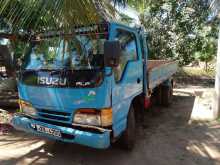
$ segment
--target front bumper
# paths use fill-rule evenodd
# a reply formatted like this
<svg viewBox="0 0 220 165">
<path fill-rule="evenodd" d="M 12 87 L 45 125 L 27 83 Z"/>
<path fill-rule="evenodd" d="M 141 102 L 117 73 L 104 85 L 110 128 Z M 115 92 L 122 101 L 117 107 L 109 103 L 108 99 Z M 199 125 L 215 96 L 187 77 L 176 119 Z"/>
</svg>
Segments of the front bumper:
<svg viewBox="0 0 220 165">
<path fill-rule="evenodd" d="M 66 142 L 75 143 L 87 146 L 94 148 L 101 149 L 105 149 L 109 147 L 110 145 L 110 132 L 108 131 L 100 133 L 93 133 L 85 131 L 77 130 L 77 129 L 60 126 L 50 124 L 38 121 L 22 116 L 14 116 L 12 120 L 12 124 L 15 128 L 16 129 L 20 130 L 37 135 L 46 137 L 51 139 L 58 140 Z M 60 137 L 55 136 L 44 133 L 43 133 L 36 131 L 33 127 L 35 124 L 50 128 L 57 129 L 55 130 L 60 130 L 62 134 L 67 135 L 69 136 Z"/>
</svg>

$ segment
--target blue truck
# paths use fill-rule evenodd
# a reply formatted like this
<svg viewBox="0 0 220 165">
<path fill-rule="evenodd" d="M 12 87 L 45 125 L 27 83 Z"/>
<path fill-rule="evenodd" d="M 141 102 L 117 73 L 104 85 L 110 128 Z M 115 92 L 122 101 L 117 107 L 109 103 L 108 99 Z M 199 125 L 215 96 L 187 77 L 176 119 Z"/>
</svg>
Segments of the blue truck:
<svg viewBox="0 0 220 165">
<path fill-rule="evenodd" d="M 65 32 L 59 31 L 35 34 L 30 40 L 28 48 L 26 49 L 18 80 L 18 84 L 20 111 L 14 115 L 12 122 L 13 126 L 17 129 L 40 136 L 43 136 L 53 140 L 79 144 L 99 149 L 105 149 L 118 140 L 125 149 L 133 149 L 135 142 L 135 131 L 137 127 L 136 122 L 138 116 L 142 116 L 144 110 L 150 106 L 153 97 L 156 102 L 163 105 L 167 106 L 172 102 L 173 75 L 177 69 L 177 63 L 172 61 L 154 60 L 148 60 L 148 45 L 147 36 L 143 28 L 132 27 L 114 22 L 106 22 L 92 25 L 74 27 L 71 31 Z"/>
</svg>

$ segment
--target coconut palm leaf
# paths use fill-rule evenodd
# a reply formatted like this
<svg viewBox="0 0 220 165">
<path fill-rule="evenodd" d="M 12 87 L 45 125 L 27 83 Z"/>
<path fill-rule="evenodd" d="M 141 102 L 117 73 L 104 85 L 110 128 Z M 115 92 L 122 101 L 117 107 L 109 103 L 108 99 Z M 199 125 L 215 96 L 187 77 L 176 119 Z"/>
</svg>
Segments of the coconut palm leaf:
<svg viewBox="0 0 220 165">
<path fill-rule="evenodd" d="M 110 19 L 114 19 L 115 15 L 114 5 L 108 0 L 66 0 L 47 0 L 49 1 L 41 0 L 0 0 L 0 16 L 10 27 L 12 32 L 25 31 L 39 31 L 51 29 L 57 29 L 62 28 L 66 29 L 71 28 L 77 25 L 86 24 L 91 24 L 99 22 L 103 20 Z M 117 2 L 121 3 L 124 1 L 119 1 Z"/>
</svg>

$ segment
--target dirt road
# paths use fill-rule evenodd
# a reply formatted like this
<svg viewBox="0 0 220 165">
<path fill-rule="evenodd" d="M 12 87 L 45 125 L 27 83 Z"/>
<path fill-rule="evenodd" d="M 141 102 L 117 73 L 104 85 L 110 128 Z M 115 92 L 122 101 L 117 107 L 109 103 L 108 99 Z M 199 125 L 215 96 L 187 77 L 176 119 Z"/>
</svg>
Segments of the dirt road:
<svg viewBox="0 0 220 165">
<path fill-rule="evenodd" d="M 34 165 L 41 164 L 46 164 L 59 165 L 63 164 L 82 165 L 111 165 L 115 164 L 122 165 L 198 165 L 220 165 L 220 126 L 217 122 L 209 123 L 205 123 L 189 124 L 189 120 L 192 110 L 195 98 L 189 93 L 183 93 L 175 96 L 174 101 L 172 106 L 168 108 L 155 107 L 150 110 L 155 112 L 146 112 L 146 119 L 145 117 L 146 128 L 138 128 L 138 133 L 137 144 L 133 152 L 122 151 L 117 145 L 115 145 L 107 150 L 97 150 L 73 144 L 64 144 L 54 145 L 54 142 L 39 138 L 34 137 L 21 132 L 15 132 L 0 137 L 0 165 L 23 165 L 30 164 Z"/>
</svg>

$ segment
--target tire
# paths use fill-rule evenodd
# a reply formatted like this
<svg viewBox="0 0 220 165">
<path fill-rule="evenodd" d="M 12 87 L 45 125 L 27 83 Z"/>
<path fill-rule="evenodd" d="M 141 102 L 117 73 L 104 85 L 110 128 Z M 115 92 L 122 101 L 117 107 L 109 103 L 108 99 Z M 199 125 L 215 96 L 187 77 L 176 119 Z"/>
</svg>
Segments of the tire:
<svg viewBox="0 0 220 165">
<path fill-rule="evenodd" d="M 156 101 L 155 99 L 155 105 L 159 105 L 158 106 L 162 105 L 162 86 L 160 85 L 156 88 L 155 93 L 155 97 Z"/>
<path fill-rule="evenodd" d="M 122 148 L 126 150 L 132 150 L 134 148 L 135 144 L 136 136 L 135 137 L 136 133 L 135 134 L 136 129 L 135 118 L 134 109 L 132 105 L 129 110 L 127 121 L 127 127 L 125 131 L 123 133 L 120 139 L 120 143 Z"/>
<path fill-rule="evenodd" d="M 173 94 L 173 89 L 172 85 L 168 86 L 162 86 L 162 96 L 161 101 L 162 99 L 162 105 L 166 107 L 170 106 L 172 102 Z"/>
</svg>

